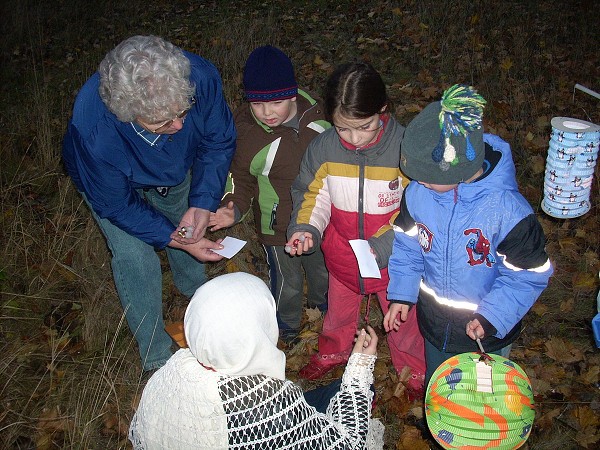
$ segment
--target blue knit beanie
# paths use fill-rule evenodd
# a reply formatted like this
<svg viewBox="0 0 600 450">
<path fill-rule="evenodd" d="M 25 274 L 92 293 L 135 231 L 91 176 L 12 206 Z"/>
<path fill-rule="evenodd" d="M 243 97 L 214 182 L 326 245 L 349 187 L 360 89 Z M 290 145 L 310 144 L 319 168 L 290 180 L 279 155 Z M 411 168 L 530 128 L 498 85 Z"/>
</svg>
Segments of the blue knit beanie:
<svg viewBox="0 0 600 450">
<path fill-rule="evenodd" d="M 272 46 L 268 45 L 256 48 L 249 56 L 246 62 L 243 77 L 243 83 L 245 92 L 246 100 L 250 102 L 266 102 L 294 98 L 297 94 L 298 88 L 294 73 L 293 65 L 288 57 L 280 50 Z"/>
</svg>

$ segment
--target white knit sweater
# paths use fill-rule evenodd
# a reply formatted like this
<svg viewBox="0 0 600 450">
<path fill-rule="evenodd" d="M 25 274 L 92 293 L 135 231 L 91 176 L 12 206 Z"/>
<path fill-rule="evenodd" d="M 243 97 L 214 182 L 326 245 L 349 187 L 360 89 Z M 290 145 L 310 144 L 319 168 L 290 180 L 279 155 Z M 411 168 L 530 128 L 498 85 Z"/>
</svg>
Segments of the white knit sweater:
<svg viewBox="0 0 600 450">
<path fill-rule="evenodd" d="M 370 420 L 372 369 L 376 357 L 360 354 L 352 354 L 342 380 L 341 390 L 330 402 L 326 414 L 322 414 L 306 403 L 301 388 L 289 380 L 282 380 L 262 375 L 233 377 L 220 375 L 202 367 L 188 349 L 181 349 L 150 380 L 144 391 L 141 401 L 130 427 L 130 439 L 135 450 L 167 449 L 171 450 L 212 449 L 383 449 L 383 425 L 377 420 Z"/>
<path fill-rule="evenodd" d="M 186 336 L 191 349 L 181 349 L 148 380 L 130 427 L 129 438 L 135 450 L 252 449 L 383 449 L 383 425 L 377 420 L 371 420 L 373 370 L 376 356 L 357 353 L 351 355 L 342 380 L 340 391 L 332 398 L 325 414 L 320 413 L 306 402 L 302 388 L 282 376 L 286 358 L 280 359 L 275 345 L 278 333 L 272 296 L 262 281 L 257 284 L 246 274 L 237 277 L 225 275 L 206 283 L 192 300 L 186 314 Z M 218 293 L 214 306 L 209 307 L 215 286 Z M 237 336 L 244 338 L 236 345 L 231 341 Z M 228 320 L 216 320 L 223 313 Z M 248 333 L 244 334 L 243 327 L 248 328 Z"/>
</svg>

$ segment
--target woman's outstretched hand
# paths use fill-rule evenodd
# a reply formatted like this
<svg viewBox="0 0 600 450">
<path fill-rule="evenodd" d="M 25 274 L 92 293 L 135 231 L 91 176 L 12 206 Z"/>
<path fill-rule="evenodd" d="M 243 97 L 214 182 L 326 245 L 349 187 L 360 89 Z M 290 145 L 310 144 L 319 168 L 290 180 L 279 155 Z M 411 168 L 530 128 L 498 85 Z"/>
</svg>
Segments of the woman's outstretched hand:
<svg viewBox="0 0 600 450">
<path fill-rule="evenodd" d="M 366 329 L 357 330 L 354 348 L 353 347 L 352 353 L 361 353 L 369 355 L 376 355 L 377 351 L 377 347 L 378 339 L 377 335 L 372 327 L 367 325 Z"/>
</svg>

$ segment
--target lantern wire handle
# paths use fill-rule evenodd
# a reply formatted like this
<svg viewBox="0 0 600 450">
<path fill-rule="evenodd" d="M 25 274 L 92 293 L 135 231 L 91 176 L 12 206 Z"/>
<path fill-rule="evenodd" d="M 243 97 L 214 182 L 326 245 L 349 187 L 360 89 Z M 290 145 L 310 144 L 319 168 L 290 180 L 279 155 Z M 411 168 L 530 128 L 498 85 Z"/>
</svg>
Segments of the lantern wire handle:
<svg viewBox="0 0 600 450">
<path fill-rule="evenodd" d="M 480 350 L 481 357 L 480 357 L 479 361 L 484 362 L 488 364 L 494 360 L 491 356 L 486 353 L 482 345 L 480 338 L 476 334 L 476 341 Z"/>
<path fill-rule="evenodd" d="M 476 340 L 477 343 L 481 353 L 484 354 L 486 353 L 482 345 L 481 341 L 479 337 L 477 337 Z"/>
</svg>

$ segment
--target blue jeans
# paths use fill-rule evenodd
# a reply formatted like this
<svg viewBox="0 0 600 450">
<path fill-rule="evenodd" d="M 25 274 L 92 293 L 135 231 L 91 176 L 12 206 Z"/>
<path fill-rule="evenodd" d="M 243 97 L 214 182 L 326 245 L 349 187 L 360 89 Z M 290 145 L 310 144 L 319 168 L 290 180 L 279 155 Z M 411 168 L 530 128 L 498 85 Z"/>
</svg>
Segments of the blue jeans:
<svg viewBox="0 0 600 450">
<path fill-rule="evenodd" d="M 424 339 L 425 345 L 426 372 L 425 377 L 425 387 L 426 389 L 433 374 L 438 367 L 449 358 L 464 352 L 444 352 L 439 350 L 431 343 L 426 339 Z M 488 353 L 497 355 L 508 358 L 511 350 L 512 344 L 497 350 Z"/>
<path fill-rule="evenodd" d="M 92 214 L 102 231 L 112 255 L 111 265 L 115 284 L 125 315 L 128 325 L 138 344 L 143 370 L 149 370 L 159 368 L 165 364 L 172 354 L 171 347 L 173 341 L 165 330 L 162 309 L 162 275 L 159 257 L 153 247 L 134 237 L 112 224 L 109 220 L 100 218 L 92 209 Z M 204 265 L 184 251 L 167 247 L 166 251 L 175 285 L 181 293 L 190 298 L 206 280 Z M 182 216 L 188 208 L 188 197 L 191 177 L 189 175 L 184 182 L 170 189 L 167 197 L 161 197 L 155 189 L 137 191 L 149 204 L 162 213 L 174 224 L 178 224 Z"/>
</svg>

